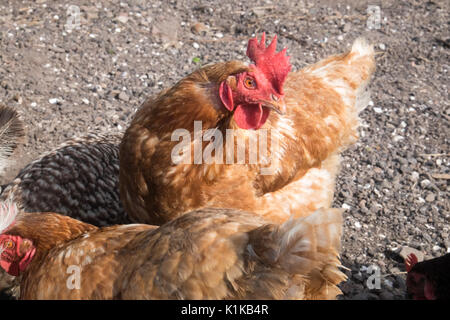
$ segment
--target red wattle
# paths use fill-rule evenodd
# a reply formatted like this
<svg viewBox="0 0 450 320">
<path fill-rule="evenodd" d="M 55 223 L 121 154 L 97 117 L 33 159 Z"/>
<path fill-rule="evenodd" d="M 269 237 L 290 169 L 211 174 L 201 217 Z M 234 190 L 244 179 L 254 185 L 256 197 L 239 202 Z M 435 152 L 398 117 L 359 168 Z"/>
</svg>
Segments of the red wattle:
<svg viewBox="0 0 450 320">
<path fill-rule="evenodd" d="M 234 119 L 236 123 L 240 128 L 245 129 L 253 129 L 255 130 L 260 128 L 266 121 L 271 111 L 265 108 L 262 108 L 261 104 L 249 104 L 247 105 L 238 105 L 234 113 Z"/>
<path fill-rule="evenodd" d="M 0 266 L 9 274 L 13 276 L 18 276 L 19 274 L 19 269 L 17 265 L 18 264 L 13 264 L 7 261 L 3 260 L 0 261 Z"/>
</svg>

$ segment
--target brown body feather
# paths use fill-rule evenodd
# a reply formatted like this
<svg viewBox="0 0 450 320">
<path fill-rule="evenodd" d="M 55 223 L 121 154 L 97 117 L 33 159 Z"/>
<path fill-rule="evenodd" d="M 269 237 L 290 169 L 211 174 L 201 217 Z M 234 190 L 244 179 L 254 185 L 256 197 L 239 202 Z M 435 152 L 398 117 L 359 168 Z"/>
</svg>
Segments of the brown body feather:
<svg viewBox="0 0 450 320">
<path fill-rule="evenodd" d="M 306 218 L 291 220 L 280 226 L 265 224 L 263 220 L 254 214 L 230 209 L 203 209 L 183 216 L 158 228 L 147 225 L 125 225 L 99 228 L 64 216 L 52 213 L 23 213 L 5 234 L 19 235 L 30 240 L 37 249 L 35 256 L 21 277 L 21 299 L 287 299 L 334 299 L 340 290 L 335 286 L 346 278 L 337 268 L 342 222 L 341 212 L 335 209 L 321 210 Z M 70 286 L 71 268 L 79 267 L 80 285 L 78 289 Z M 327 266 L 333 265 L 333 272 L 327 272 Z"/>
</svg>

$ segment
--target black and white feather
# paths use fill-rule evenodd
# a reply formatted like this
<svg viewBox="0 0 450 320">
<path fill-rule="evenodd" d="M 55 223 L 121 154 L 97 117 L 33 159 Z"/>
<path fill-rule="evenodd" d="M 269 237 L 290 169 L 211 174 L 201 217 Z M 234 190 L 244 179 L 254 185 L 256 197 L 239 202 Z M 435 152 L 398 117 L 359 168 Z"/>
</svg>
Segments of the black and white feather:
<svg viewBox="0 0 450 320">
<path fill-rule="evenodd" d="M 0 172 L 4 172 L 2 171 L 9 166 L 9 159 L 19 144 L 22 142 L 25 135 L 25 131 L 23 121 L 19 117 L 18 113 L 13 109 L 4 105 L 0 105 Z"/>
<path fill-rule="evenodd" d="M 11 198 L 18 204 L 20 210 L 24 212 L 56 212 L 98 226 L 103 226 L 128 223 L 128 218 L 121 204 L 119 192 L 119 154 L 118 147 L 122 137 L 122 133 L 112 133 L 108 134 L 92 133 L 87 135 L 67 141 L 54 150 L 45 154 L 22 169 L 14 180 L 4 187 L 0 200 Z"/>
</svg>

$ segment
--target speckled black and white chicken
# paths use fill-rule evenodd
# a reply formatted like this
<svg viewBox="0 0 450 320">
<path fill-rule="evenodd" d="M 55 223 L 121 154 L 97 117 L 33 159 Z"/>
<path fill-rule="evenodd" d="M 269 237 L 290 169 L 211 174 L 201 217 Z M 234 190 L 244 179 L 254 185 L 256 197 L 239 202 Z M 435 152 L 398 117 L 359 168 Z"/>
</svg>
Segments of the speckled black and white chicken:
<svg viewBox="0 0 450 320">
<path fill-rule="evenodd" d="M 68 140 L 55 149 L 43 155 L 23 168 L 12 182 L 3 186 L 0 201 L 12 197 L 24 212 L 57 212 L 94 225 L 99 226 L 127 223 L 128 219 L 122 207 L 119 196 L 119 168 L 118 147 L 122 134 L 118 133 L 103 134 L 93 133 L 81 137 Z"/>
</svg>

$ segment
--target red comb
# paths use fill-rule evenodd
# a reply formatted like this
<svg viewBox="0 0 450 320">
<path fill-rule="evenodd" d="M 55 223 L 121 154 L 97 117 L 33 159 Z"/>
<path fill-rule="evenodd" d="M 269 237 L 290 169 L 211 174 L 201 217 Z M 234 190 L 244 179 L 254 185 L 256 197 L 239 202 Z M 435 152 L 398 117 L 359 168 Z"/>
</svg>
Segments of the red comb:
<svg viewBox="0 0 450 320">
<path fill-rule="evenodd" d="M 265 45 L 265 33 L 263 33 L 259 45 L 257 37 L 253 38 L 249 40 L 246 55 L 254 62 L 256 67 L 261 71 L 272 84 L 275 90 L 276 90 L 281 94 L 283 94 L 283 84 L 291 68 L 289 61 L 290 56 L 286 56 L 286 48 L 276 54 L 277 37 L 276 34 L 267 48 Z"/>
<path fill-rule="evenodd" d="M 406 268 L 407 272 L 410 272 L 414 265 L 418 263 L 418 259 L 415 254 L 411 253 L 410 253 L 405 261 Z"/>
</svg>

